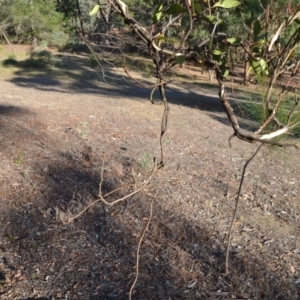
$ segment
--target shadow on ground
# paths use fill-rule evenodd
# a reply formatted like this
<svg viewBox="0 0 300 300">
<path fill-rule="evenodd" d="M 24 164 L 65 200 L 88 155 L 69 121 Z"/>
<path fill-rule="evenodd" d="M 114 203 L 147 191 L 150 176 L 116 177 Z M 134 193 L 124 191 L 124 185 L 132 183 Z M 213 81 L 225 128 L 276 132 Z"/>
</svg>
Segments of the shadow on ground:
<svg viewBox="0 0 300 300">
<path fill-rule="evenodd" d="M 151 89 L 143 88 L 137 84 L 132 82 L 130 78 L 124 72 L 122 62 L 118 62 L 114 68 L 103 60 L 100 68 L 89 68 L 89 56 L 71 56 L 67 58 L 61 55 L 54 55 L 54 66 L 44 66 L 40 68 L 33 68 L 24 63 L 19 64 L 12 82 L 17 85 L 22 87 L 33 88 L 44 91 L 52 92 L 56 91 L 61 92 L 84 93 L 89 93 L 109 96 L 138 98 L 142 100 L 148 100 L 150 95 Z M 188 77 L 189 83 L 179 81 L 172 85 L 172 78 L 167 90 L 167 96 L 170 103 L 199 109 L 214 112 L 224 112 L 219 102 L 217 85 L 205 82 L 201 82 L 200 76 L 199 81 L 192 76 L 182 75 L 183 77 Z M 140 73 L 142 76 L 141 80 L 146 84 L 153 85 L 156 81 L 155 77 L 148 74 L 142 69 Z M 239 95 L 239 99 L 249 100 L 249 96 Z M 154 94 L 154 99 L 160 100 L 157 90 Z M 135 65 L 133 67 L 134 72 L 137 72 Z M 255 94 L 252 95 L 255 99 Z"/>
<path fill-rule="evenodd" d="M 1 115 L 8 116 L 12 116 L 16 117 L 23 114 L 27 114 L 31 113 L 27 110 L 21 107 L 10 105 L 0 105 L 0 117 Z"/>
<path fill-rule="evenodd" d="M 149 198 L 137 197 L 113 208 L 99 205 L 72 224 L 64 225 L 53 220 L 53 216 L 43 214 L 36 203 L 30 207 L 3 213 L 1 224 L 7 224 L 2 231 L 3 240 L 6 244 L 2 245 L 2 260 L 1 264 L 2 274 L 11 279 L 2 285 L 3 300 L 6 294 L 27 295 L 28 299 L 128 299 L 128 292 L 133 281 L 135 273 L 135 254 L 139 237 L 149 213 Z M 133 299 L 209 299 L 213 298 L 224 299 L 238 298 L 243 299 L 297 299 L 297 287 L 292 285 L 288 280 L 271 271 L 264 260 L 248 253 L 233 252 L 230 259 L 230 276 L 224 276 L 224 246 L 219 235 L 212 232 L 205 227 L 205 221 L 193 222 L 187 220 L 177 211 L 168 211 L 156 202 L 153 221 L 141 249 L 141 258 L 139 272 L 139 279 L 133 294 Z M 64 169 L 59 172 L 65 173 Z M 65 187 L 63 182 L 61 188 Z"/>
<path fill-rule="evenodd" d="M 99 165 L 104 153 L 99 153 L 99 160 L 96 165 L 91 165 L 87 162 L 88 148 L 81 159 L 76 152 L 58 153 L 52 161 L 37 162 L 30 179 L 33 184 L 23 181 L 19 189 L 19 203 L 7 210 L 3 206 L 0 221 L 1 244 L 0 279 L 3 278 L 0 292 L 4 300 L 14 298 L 25 299 L 128 299 L 128 293 L 136 272 L 136 252 L 139 239 L 149 216 L 151 197 L 143 193 L 132 197 L 127 201 L 112 207 L 99 203 L 70 224 L 62 224 L 65 214 L 74 215 L 97 198 L 99 178 Z M 297 299 L 299 290 L 290 280 L 272 271 L 262 253 L 232 250 L 230 260 L 230 276 L 224 276 L 224 234 L 218 231 L 218 226 L 213 229 L 205 218 L 200 217 L 194 221 L 181 212 L 176 203 L 166 194 L 160 194 L 155 197 L 154 208 L 154 216 L 141 248 L 139 278 L 133 293 L 133 299 L 237 299 Z M 109 191 L 119 184 L 115 170 L 105 169 L 104 190 Z M 118 159 L 126 171 L 131 163 L 127 158 L 120 155 L 120 149 L 112 149 L 116 151 L 109 153 L 108 161 Z M 221 181 L 220 193 L 226 190 Z M 7 193 L 7 203 L 13 201 Z M 126 182 L 127 174 L 120 177 Z M 117 196 L 122 197 L 122 191 Z"/>
<path fill-rule="evenodd" d="M 8 135 L 1 143 L 2 167 L 1 171 L 0 210 L 0 294 L 3 300 L 18 299 L 108 299 L 128 299 L 128 293 L 136 273 L 136 250 L 141 235 L 149 216 L 151 199 L 154 195 L 154 216 L 141 248 L 139 278 L 133 293 L 133 300 L 163 299 L 269 299 L 299 299 L 299 286 L 295 283 L 297 274 L 286 276 L 285 263 L 281 258 L 287 254 L 278 248 L 257 243 L 254 235 L 247 238 L 247 247 L 240 249 L 238 244 L 232 245 L 229 276 L 224 276 L 225 239 L 231 214 L 232 201 L 224 196 L 228 190 L 226 173 L 222 178 L 221 161 L 214 163 L 215 157 L 210 154 L 212 149 L 201 150 L 201 161 L 197 163 L 194 156 L 189 156 L 190 161 L 179 161 L 184 166 L 170 171 L 158 173 L 147 193 L 141 193 L 115 206 L 106 206 L 99 202 L 71 223 L 63 223 L 97 199 L 102 162 L 105 156 L 103 192 L 107 193 L 132 179 L 130 169 L 136 162 L 130 157 L 135 157 L 135 153 L 129 153 L 122 143 L 115 142 L 107 154 L 105 149 L 100 150 L 70 131 L 60 132 L 61 136 L 48 135 L 38 120 L 30 118 L 31 113 L 16 106 L 1 106 L 0 110 L 1 132 Z M 195 200 L 190 198 L 193 177 L 197 177 Z M 215 205 L 221 205 L 213 216 L 206 214 Z M 132 190 L 127 186 L 115 196 L 120 197 Z M 137 179 L 140 184 L 146 179 L 140 173 Z M 211 200 L 211 191 L 220 198 Z M 154 142 L 145 135 L 146 143 Z M 112 167 L 110 162 L 118 162 L 118 166 Z M 269 254 L 276 256 L 270 263 Z M 257 235 L 262 233 L 253 230 Z"/>
</svg>

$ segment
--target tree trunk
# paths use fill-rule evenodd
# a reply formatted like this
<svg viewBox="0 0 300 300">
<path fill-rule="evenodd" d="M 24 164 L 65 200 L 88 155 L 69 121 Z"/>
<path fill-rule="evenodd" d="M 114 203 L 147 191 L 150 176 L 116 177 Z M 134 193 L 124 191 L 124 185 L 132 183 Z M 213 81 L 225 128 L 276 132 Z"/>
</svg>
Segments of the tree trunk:
<svg viewBox="0 0 300 300">
<path fill-rule="evenodd" d="M 38 45 L 37 41 L 37 37 L 34 37 L 32 43 L 32 49 L 33 51 L 36 50 L 36 49 Z"/>
</svg>

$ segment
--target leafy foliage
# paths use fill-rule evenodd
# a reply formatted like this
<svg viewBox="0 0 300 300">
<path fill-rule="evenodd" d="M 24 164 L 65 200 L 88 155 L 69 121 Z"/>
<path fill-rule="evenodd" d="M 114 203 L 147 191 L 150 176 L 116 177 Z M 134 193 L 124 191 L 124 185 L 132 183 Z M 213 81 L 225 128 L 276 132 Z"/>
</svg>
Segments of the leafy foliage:
<svg viewBox="0 0 300 300">
<path fill-rule="evenodd" d="M 11 18 L 10 32 L 15 34 L 15 38 L 25 41 L 31 41 L 36 38 L 41 41 L 43 40 L 61 47 L 67 42 L 68 38 L 66 22 L 65 22 L 63 14 L 56 11 L 55 3 L 51 1 L 36 0 L 32 1 L 16 0 L 7 3 L 5 6 L 8 14 Z"/>
</svg>

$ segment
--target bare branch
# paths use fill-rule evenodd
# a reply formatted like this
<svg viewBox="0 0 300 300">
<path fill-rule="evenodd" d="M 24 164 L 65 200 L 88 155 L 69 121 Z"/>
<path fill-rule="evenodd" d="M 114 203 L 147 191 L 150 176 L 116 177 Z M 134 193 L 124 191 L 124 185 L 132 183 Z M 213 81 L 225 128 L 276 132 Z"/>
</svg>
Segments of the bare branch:
<svg viewBox="0 0 300 300">
<path fill-rule="evenodd" d="M 171 15 L 168 22 L 161 31 L 162 34 L 164 35 L 164 34 L 171 25 L 180 18 L 182 17 L 182 14 L 179 14 L 179 15 L 173 18 L 172 17 Z"/>
<path fill-rule="evenodd" d="M 129 198 L 141 191 L 148 185 L 151 180 L 153 176 L 160 167 L 160 165 L 156 163 L 156 159 L 154 159 L 154 166 L 148 178 L 141 187 L 132 192 L 125 196 L 111 202 L 106 201 L 105 198 L 106 197 L 118 191 L 118 190 L 126 188 L 131 186 L 135 184 L 135 182 L 118 188 L 104 195 L 101 194 L 101 189 L 103 181 L 104 159 L 103 162 L 101 172 L 101 180 L 99 186 L 99 198 L 88 205 L 83 209 L 76 215 L 68 218 L 68 222 L 66 223 L 69 223 L 73 221 L 83 214 L 85 212 L 91 207 L 100 202 L 104 202 L 107 205 L 112 206 Z"/>
<path fill-rule="evenodd" d="M 188 0 L 185 0 L 185 5 L 187 9 L 189 17 L 189 28 L 187 32 L 181 42 L 180 45 L 179 49 L 182 49 L 185 45 L 185 43 L 191 32 L 193 28 L 193 18 L 191 9 L 190 4 Z"/>
</svg>

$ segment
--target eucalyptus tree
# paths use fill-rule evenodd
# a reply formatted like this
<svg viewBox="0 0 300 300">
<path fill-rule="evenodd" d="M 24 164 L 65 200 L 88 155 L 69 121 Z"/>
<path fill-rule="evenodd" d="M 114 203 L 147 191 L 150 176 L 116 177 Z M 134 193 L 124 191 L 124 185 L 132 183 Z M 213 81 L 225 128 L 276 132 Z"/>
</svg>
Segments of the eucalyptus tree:
<svg viewBox="0 0 300 300">
<path fill-rule="evenodd" d="M 36 41 L 44 41 L 48 43 L 53 43 L 57 45 L 61 45 L 68 39 L 67 27 L 67 23 L 62 13 L 56 11 L 56 3 L 49 0 L 33 0 L 29 1 L 21 0 L 16 0 L 12 1 L 4 1 L 3 4 L 10 18 L 11 22 L 9 28 L 10 35 L 14 37 L 15 40 L 26 43 Z"/>
</svg>

